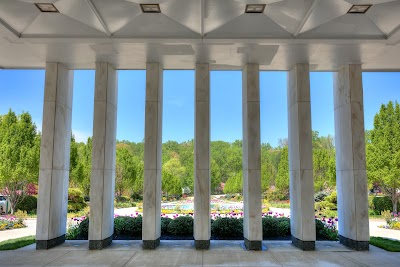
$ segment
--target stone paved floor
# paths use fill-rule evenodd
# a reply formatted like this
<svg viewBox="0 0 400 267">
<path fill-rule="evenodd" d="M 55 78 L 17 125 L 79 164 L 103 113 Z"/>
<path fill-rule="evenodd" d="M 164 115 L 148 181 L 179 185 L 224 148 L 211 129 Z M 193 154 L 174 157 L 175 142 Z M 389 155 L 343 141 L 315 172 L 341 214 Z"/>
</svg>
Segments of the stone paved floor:
<svg viewBox="0 0 400 267">
<path fill-rule="evenodd" d="M 114 241 L 110 247 L 100 251 L 87 251 L 88 245 L 87 241 L 68 241 L 62 245 L 47 251 L 35 251 L 33 245 L 13 251 L 6 251 L 0 252 L 0 266 L 231 266 L 325 266 L 400 266 L 400 253 L 394 253 L 386 252 L 378 248 L 371 246 L 369 252 L 359 252 L 351 251 L 337 242 L 322 241 L 317 243 L 315 252 L 303 252 L 292 246 L 289 241 L 266 241 L 262 243 L 269 249 L 257 252 L 244 250 L 241 241 L 212 241 L 210 251 L 197 251 L 193 249 L 193 241 L 162 241 L 160 247 L 154 251 L 142 251 L 140 241 Z"/>
</svg>

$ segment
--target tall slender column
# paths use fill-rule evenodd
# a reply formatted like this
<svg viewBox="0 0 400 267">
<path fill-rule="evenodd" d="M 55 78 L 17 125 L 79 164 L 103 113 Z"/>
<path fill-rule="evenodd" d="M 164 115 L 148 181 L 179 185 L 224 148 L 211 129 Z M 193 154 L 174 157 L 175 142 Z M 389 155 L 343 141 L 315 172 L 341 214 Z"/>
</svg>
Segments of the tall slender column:
<svg viewBox="0 0 400 267">
<path fill-rule="evenodd" d="M 290 71 L 288 77 L 288 129 L 289 131 L 288 138 L 290 182 L 290 195 L 291 227 L 292 243 L 303 250 L 315 250 L 316 230 L 315 231 L 314 198 L 313 169 L 312 150 L 312 137 L 311 116 L 310 93 L 309 68 L 309 64 L 296 64 Z"/>
<path fill-rule="evenodd" d="M 210 171 L 210 81 L 209 64 L 196 64 L 196 77 L 195 100 L 195 144 L 194 148 L 195 164 L 194 204 L 194 236 L 196 249 L 209 249 L 211 233 L 210 210 L 210 196 L 211 192 Z"/>
<path fill-rule="evenodd" d="M 146 94 L 145 117 L 145 133 L 144 156 L 144 181 L 143 204 L 143 223 L 142 236 L 144 249 L 154 249 L 159 246 L 161 233 L 161 180 L 162 158 L 162 108 L 163 86 L 163 69 L 159 63 L 146 63 Z"/>
<path fill-rule="evenodd" d="M 93 128 L 92 153 L 92 172 L 90 184 L 90 213 L 89 236 L 89 249 L 101 249 L 111 244 L 114 230 L 114 201 L 115 179 L 116 149 L 117 102 L 117 78 L 116 71 L 109 63 L 96 63 L 96 71 Z"/>
<path fill-rule="evenodd" d="M 243 184 L 244 206 L 244 241 L 245 247 L 249 250 L 262 250 L 262 215 L 261 192 L 261 154 L 260 131 L 260 99 L 259 76 L 259 64 L 247 64 L 244 68 L 242 73 L 243 77 L 242 80 L 243 86 L 242 90 L 243 120 Z"/>
<path fill-rule="evenodd" d="M 336 166 L 338 202 L 339 232 L 340 242 L 349 247 L 358 250 L 369 250 L 368 194 L 366 171 L 366 162 L 364 122 L 362 77 L 362 70 L 360 64 L 342 66 L 339 70 L 339 72 L 334 74 L 334 103 L 336 162 Z"/>
<path fill-rule="evenodd" d="M 69 176 L 71 125 L 73 86 L 73 71 L 68 70 L 65 66 L 59 63 L 46 63 L 46 73 L 42 129 L 42 135 L 40 155 L 39 190 L 36 238 L 36 249 L 47 249 L 59 245 L 65 241 L 67 214 L 67 207 Z"/>
</svg>

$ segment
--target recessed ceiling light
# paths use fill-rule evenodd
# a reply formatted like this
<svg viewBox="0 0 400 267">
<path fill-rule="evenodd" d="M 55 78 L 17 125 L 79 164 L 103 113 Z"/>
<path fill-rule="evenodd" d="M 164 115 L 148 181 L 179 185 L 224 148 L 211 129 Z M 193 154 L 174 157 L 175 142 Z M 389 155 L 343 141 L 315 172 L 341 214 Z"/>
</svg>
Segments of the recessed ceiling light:
<svg viewBox="0 0 400 267">
<path fill-rule="evenodd" d="M 373 5 L 353 5 L 348 12 L 349 13 L 354 13 L 363 14 L 367 12 L 367 10 Z"/>
<path fill-rule="evenodd" d="M 160 7 L 159 4 L 140 4 L 141 8 L 143 13 L 161 13 Z"/>
<path fill-rule="evenodd" d="M 38 3 L 34 4 L 36 5 L 38 9 L 42 12 L 50 12 L 57 13 L 59 12 L 55 6 L 53 4 L 49 3 Z"/>
<path fill-rule="evenodd" d="M 247 4 L 246 6 L 245 13 L 263 13 L 266 6 L 266 4 Z"/>
</svg>

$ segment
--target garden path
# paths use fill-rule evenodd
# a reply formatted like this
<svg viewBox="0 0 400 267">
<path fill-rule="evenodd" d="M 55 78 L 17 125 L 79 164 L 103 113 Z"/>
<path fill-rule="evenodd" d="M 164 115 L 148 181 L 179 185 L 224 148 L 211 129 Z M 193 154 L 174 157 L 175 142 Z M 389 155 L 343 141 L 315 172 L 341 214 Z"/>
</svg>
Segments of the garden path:
<svg viewBox="0 0 400 267">
<path fill-rule="evenodd" d="M 27 226 L 26 228 L 13 229 L 11 230 L 0 231 L 0 242 L 3 241 L 10 239 L 18 238 L 26 236 L 35 235 L 36 235 L 36 219 L 28 219 L 24 221 Z"/>
</svg>

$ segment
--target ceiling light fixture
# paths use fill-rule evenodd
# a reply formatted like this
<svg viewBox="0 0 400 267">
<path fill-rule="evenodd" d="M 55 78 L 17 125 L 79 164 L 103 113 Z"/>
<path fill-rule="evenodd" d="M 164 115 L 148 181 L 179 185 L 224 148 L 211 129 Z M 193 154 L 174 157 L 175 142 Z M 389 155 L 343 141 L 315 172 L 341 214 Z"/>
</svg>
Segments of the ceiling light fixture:
<svg viewBox="0 0 400 267">
<path fill-rule="evenodd" d="M 247 4 L 245 9 L 245 13 L 263 13 L 266 6 L 266 4 Z"/>
<path fill-rule="evenodd" d="M 367 10 L 373 5 L 353 5 L 348 12 L 349 13 L 363 14 L 367 12 Z"/>
<path fill-rule="evenodd" d="M 59 12 L 55 6 L 53 4 L 49 3 L 37 3 L 35 4 L 38 9 L 42 12 L 59 13 Z"/>
<path fill-rule="evenodd" d="M 141 8 L 143 13 L 161 13 L 160 7 L 159 4 L 140 4 Z"/>
</svg>

